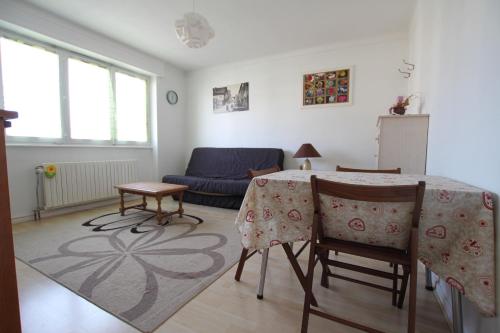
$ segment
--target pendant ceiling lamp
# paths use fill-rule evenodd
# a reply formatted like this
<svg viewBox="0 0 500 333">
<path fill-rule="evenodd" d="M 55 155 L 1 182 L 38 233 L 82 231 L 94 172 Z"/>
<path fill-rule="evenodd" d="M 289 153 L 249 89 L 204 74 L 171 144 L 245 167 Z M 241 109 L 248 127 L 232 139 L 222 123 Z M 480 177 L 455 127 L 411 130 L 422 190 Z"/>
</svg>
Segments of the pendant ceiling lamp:
<svg viewBox="0 0 500 333">
<path fill-rule="evenodd" d="M 184 14 L 183 18 L 175 22 L 176 33 L 179 40 L 184 44 L 190 48 L 199 48 L 203 47 L 207 44 L 210 39 L 214 38 L 215 34 L 214 30 L 209 24 L 205 17 L 195 12 L 195 4 L 194 0 L 193 1 L 193 11 L 188 13 Z"/>
</svg>

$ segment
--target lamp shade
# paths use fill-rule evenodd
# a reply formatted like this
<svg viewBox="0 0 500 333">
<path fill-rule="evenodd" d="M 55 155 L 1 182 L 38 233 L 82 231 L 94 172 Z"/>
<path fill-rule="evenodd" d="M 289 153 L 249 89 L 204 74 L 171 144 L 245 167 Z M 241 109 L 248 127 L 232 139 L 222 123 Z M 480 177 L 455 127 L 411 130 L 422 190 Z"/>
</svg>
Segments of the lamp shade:
<svg viewBox="0 0 500 333">
<path fill-rule="evenodd" d="M 321 156 L 318 152 L 313 146 L 313 145 L 309 143 L 304 143 L 306 144 L 302 144 L 298 151 L 297 151 L 293 157 L 294 158 L 307 158 L 312 157 L 310 158 L 317 157 L 321 157 Z"/>
<path fill-rule="evenodd" d="M 178 39 L 184 44 L 191 48 L 200 48 L 206 45 L 210 39 L 214 38 L 215 34 L 214 30 L 209 24 L 205 17 L 199 14 L 194 12 L 190 12 L 185 14 L 183 18 L 175 22 L 175 26 Z"/>
</svg>

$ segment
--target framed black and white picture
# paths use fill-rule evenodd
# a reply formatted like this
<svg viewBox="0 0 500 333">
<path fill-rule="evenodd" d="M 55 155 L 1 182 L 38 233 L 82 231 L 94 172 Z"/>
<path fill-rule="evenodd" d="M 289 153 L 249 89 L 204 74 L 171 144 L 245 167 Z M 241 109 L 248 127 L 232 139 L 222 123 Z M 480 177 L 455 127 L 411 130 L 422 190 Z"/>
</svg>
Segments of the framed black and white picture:
<svg viewBox="0 0 500 333">
<path fill-rule="evenodd" d="M 246 82 L 238 84 L 234 84 L 223 87 L 213 88 L 213 112 L 218 113 L 228 112 L 245 111 L 249 111 L 249 82 Z"/>
</svg>

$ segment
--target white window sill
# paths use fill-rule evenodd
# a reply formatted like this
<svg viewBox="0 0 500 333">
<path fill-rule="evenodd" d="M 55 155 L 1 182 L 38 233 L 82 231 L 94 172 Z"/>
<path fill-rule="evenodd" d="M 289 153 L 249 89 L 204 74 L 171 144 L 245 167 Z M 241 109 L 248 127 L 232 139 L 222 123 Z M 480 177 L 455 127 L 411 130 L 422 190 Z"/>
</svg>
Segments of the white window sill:
<svg viewBox="0 0 500 333">
<path fill-rule="evenodd" d="M 108 145 L 86 144 L 61 144 L 39 143 L 12 143 L 7 142 L 6 145 L 8 147 L 29 147 L 52 148 L 110 148 L 141 149 L 153 149 L 153 145 Z"/>
</svg>

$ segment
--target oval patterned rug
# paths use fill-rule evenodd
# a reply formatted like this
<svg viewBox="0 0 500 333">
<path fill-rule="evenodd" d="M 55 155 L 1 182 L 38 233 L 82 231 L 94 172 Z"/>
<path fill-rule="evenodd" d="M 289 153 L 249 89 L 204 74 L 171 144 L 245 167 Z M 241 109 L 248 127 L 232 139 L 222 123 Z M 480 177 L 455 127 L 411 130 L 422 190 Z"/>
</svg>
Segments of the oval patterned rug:
<svg viewBox="0 0 500 333">
<path fill-rule="evenodd" d="M 163 225 L 156 225 L 154 214 L 130 209 L 125 216 L 113 212 L 85 221 L 68 216 L 68 220 L 61 223 L 41 223 L 39 227 L 15 235 L 15 247 L 16 257 L 42 273 L 143 332 L 152 332 L 186 303 L 213 282 L 237 262 L 241 251 L 240 238 L 234 223 L 237 211 L 186 204 L 184 218 L 175 216 Z"/>
</svg>

